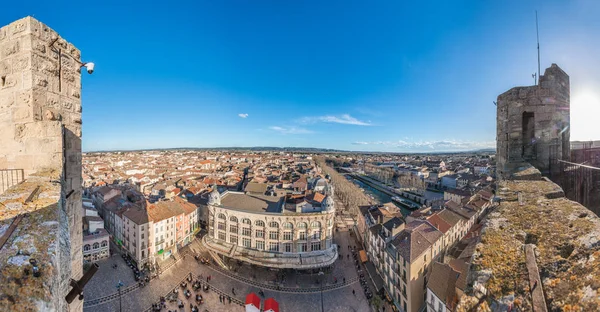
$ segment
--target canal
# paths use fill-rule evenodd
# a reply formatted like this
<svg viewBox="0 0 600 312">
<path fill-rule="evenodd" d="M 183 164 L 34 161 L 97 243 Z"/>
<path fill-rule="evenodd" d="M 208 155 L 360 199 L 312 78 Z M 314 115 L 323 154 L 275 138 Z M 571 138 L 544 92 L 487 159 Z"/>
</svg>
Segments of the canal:
<svg viewBox="0 0 600 312">
<path fill-rule="evenodd" d="M 405 216 L 409 215 L 412 211 L 398 204 L 397 204 L 391 200 L 391 196 L 388 195 L 366 184 L 359 180 L 354 179 L 349 176 L 346 176 L 348 180 L 352 182 L 359 187 L 364 190 L 366 195 L 372 197 L 376 201 L 380 203 L 386 203 L 391 202 L 399 208 L 400 208 L 402 215 Z"/>
</svg>

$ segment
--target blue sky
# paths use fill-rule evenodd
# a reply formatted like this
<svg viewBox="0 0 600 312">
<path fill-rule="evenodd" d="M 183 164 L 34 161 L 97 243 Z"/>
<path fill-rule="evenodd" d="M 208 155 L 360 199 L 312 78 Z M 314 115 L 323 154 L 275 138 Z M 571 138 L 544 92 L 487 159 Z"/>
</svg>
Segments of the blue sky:
<svg viewBox="0 0 600 312">
<path fill-rule="evenodd" d="M 81 2 L 41 1 L 6 2 L 0 11 L 0 24 L 4 25 L 24 16 L 33 15 L 81 49 L 84 61 L 96 62 L 94 75 L 83 74 L 83 150 L 130 149 L 169 147 L 294 146 L 332 148 L 349 150 L 408 151 L 460 150 L 495 146 L 495 98 L 513 86 L 534 84 L 531 75 L 537 68 L 535 33 L 535 9 L 539 13 L 543 69 L 556 62 L 571 76 L 572 114 L 572 139 L 600 139 L 600 128 L 591 125 L 600 114 L 600 35 L 600 3 L 589 0 L 561 1 L 447 1 L 416 3 L 421 1 L 177 1 L 165 7 L 164 2 L 143 1 L 121 5 L 116 1 Z"/>
</svg>

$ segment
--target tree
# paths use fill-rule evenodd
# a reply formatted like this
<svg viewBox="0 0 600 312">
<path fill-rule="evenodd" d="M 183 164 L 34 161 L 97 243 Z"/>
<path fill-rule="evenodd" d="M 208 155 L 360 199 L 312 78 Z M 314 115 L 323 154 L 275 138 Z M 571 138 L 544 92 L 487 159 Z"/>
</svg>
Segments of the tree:
<svg viewBox="0 0 600 312">
<path fill-rule="evenodd" d="M 316 164 L 322 169 L 324 173 L 329 175 L 331 179 L 331 182 L 335 189 L 335 194 L 339 199 L 351 213 L 357 214 L 359 213 L 358 206 L 371 204 L 371 199 L 364 194 L 357 186 L 348 180 L 329 165 L 337 166 L 343 162 L 336 159 L 328 158 L 326 159 L 321 156 L 315 158 Z"/>
<path fill-rule="evenodd" d="M 371 304 L 374 306 L 376 311 L 380 311 L 379 310 L 382 304 L 382 301 L 379 295 L 374 295 L 371 300 Z"/>
</svg>

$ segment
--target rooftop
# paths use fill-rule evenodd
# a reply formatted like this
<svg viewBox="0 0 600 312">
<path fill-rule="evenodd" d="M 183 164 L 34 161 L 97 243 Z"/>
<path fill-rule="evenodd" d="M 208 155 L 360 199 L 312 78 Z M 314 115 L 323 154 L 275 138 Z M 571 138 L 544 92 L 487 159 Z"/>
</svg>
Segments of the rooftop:
<svg viewBox="0 0 600 312">
<path fill-rule="evenodd" d="M 439 239 L 441 238 L 443 234 L 428 222 L 418 220 L 410 222 L 406 225 L 406 229 L 401 232 L 392 242 L 400 254 L 404 259 L 408 259 L 411 263 L 421 255 Z"/>
<path fill-rule="evenodd" d="M 251 194 L 247 194 L 236 192 L 226 192 L 222 195 L 221 202 L 222 207 L 253 212 L 282 213 L 282 204 L 281 206 L 282 197 L 276 196 L 259 195 Z"/>
</svg>

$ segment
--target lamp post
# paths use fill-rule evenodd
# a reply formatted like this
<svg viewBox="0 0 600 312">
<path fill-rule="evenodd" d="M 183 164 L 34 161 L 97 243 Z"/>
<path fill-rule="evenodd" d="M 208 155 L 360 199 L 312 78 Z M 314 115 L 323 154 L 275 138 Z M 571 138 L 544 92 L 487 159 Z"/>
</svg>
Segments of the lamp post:
<svg viewBox="0 0 600 312">
<path fill-rule="evenodd" d="M 321 270 L 318 274 L 320 277 L 320 292 L 321 300 L 322 312 L 324 312 L 323 292 L 323 286 L 324 272 Z"/>
<path fill-rule="evenodd" d="M 123 285 L 123 284 L 119 279 L 119 281 L 116 286 L 117 290 L 118 290 L 119 300 L 119 310 L 120 312 L 122 311 L 121 294 L 121 288 Z"/>
</svg>

